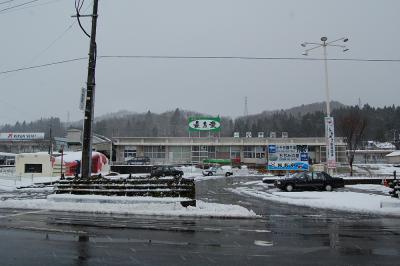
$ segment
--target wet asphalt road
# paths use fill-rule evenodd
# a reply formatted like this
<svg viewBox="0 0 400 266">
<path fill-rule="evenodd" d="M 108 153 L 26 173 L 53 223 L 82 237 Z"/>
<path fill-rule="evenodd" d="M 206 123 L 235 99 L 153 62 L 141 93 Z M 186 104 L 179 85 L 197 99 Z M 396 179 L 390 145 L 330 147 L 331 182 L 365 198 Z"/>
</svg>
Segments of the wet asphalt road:
<svg viewBox="0 0 400 266">
<path fill-rule="evenodd" d="M 150 217 L 126 215 L 114 215 L 17 210 L 0 209 L 0 265 L 279 265 L 400 265 L 400 218 L 330 211 L 293 206 L 237 195 L 225 190 L 231 187 L 252 185 L 245 182 L 259 179 L 254 177 L 244 178 L 235 177 L 203 181 L 196 183 L 197 198 L 211 202 L 239 204 L 263 216 L 258 219 L 220 219 L 161 217 Z M 36 197 L 44 196 L 39 193 L 31 196 Z M 28 193 L 21 193 L 25 198 Z"/>
</svg>

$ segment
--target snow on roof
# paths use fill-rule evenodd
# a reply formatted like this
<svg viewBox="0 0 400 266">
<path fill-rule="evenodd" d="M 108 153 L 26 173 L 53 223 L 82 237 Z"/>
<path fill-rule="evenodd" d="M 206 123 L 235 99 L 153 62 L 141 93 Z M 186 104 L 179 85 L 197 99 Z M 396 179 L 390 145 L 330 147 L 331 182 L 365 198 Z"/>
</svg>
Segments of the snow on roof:
<svg viewBox="0 0 400 266">
<path fill-rule="evenodd" d="M 4 156 L 15 157 L 16 155 L 17 154 L 11 153 L 0 152 L 0 156 Z"/>
<path fill-rule="evenodd" d="M 397 150 L 393 152 L 385 156 L 388 157 L 400 156 L 400 150 Z"/>
<path fill-rule="evenodd" d="M 394 149 L 396 148 L 395 145 L 391 144 L 393 143 L 387 142 L 383 142 L 385 143 L 376 143 L 377 148 L 384 149 Z"/>
<path fill-rule="evenodd" d="M 63 156 L 63 160 L 64 162 L 68 162 L 81 161 L 82 155 L 82 151 L 77 151 L 79 152 L 65 152 Z M 92 151 L 92 157 L 96 155 L 100 155 L 101 153 L 94 151 Z M 61 156 L 59 156 L 55 159 L 61 161 Z"/>
<path fill-rule="evenodd" d="M 49 156 L 51 155 L 47 152 L 37 152 L 33 153 L 20 153 L 15 155 L 18 156 L 24 156 L 26 157 L 31 156 L 42 156 L 44 155 Z"/>
</svg>

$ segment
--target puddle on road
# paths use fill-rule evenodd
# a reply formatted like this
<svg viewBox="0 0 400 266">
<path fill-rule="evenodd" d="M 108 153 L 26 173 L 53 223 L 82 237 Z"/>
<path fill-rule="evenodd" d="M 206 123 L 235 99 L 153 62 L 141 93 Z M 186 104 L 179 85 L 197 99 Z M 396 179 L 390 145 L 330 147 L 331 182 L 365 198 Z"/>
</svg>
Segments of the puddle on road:
<svg viewBox="0 0 400 266">
<path fill-rule="evenodd" d="M 273 242 L 268 241 L 256 240 L 254 242 L 255 245 L 260 246 L 264 246 L 268 247 L 273 246 Z"/>
</svg>

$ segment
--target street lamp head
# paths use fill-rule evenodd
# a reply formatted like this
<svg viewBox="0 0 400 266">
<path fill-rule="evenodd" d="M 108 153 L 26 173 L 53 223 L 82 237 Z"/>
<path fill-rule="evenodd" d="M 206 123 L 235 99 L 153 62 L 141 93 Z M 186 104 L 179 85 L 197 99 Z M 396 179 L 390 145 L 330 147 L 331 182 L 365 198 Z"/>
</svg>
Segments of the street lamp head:
<svg viewBox="0 0 400 266">
<path fill-rule="evenodd" d="M 345 38 L 344 37 L 343 42 L 346 42 L 350 39 L 346 38 Z"/>
<path fill-rule="evenodd" d="M 321 37 L 321 41 L 326 42 L 327 41 L 327 37 Z"/>
<path fill-rule="evenodd" d="M 306 47 L 306 43 L 302 43 L 301 45 L 302 47 Z"/>
<path fill-rule="evenodd" d="M 302 52 L 302 55 L 307 56 L 308 56 L 308 52 L 306 50 L 303 54 Z"/>
<path fill-rule="evenodd" d="M 348 51 L 349 49 L 348 48 L 344 48 L 343 51 L 344 52 Z"/>
</svg>

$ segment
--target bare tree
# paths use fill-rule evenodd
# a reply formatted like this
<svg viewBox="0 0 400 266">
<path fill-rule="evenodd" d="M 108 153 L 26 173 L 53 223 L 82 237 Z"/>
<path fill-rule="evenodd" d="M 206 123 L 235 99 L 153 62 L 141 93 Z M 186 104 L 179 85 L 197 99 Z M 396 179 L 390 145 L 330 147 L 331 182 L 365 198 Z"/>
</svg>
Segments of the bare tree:
<svg viewBox="0 0 400 266">
<path fill-rule="evenodd" d="M 348 161 L 350 168 L 350 175 L 353 176 L 353 165 L 355 153 L 359 146 L 363 137 L 365 130 L 367 126 L 367 120 L 362 114 L 359 108 L 357 106 L 356 108 L 352 108 L 342 116 L 337 118 L 337 123 L 339 132 L 346 142 L 347 144 L 347 153 L 346 153 Z"/>
</svg>

